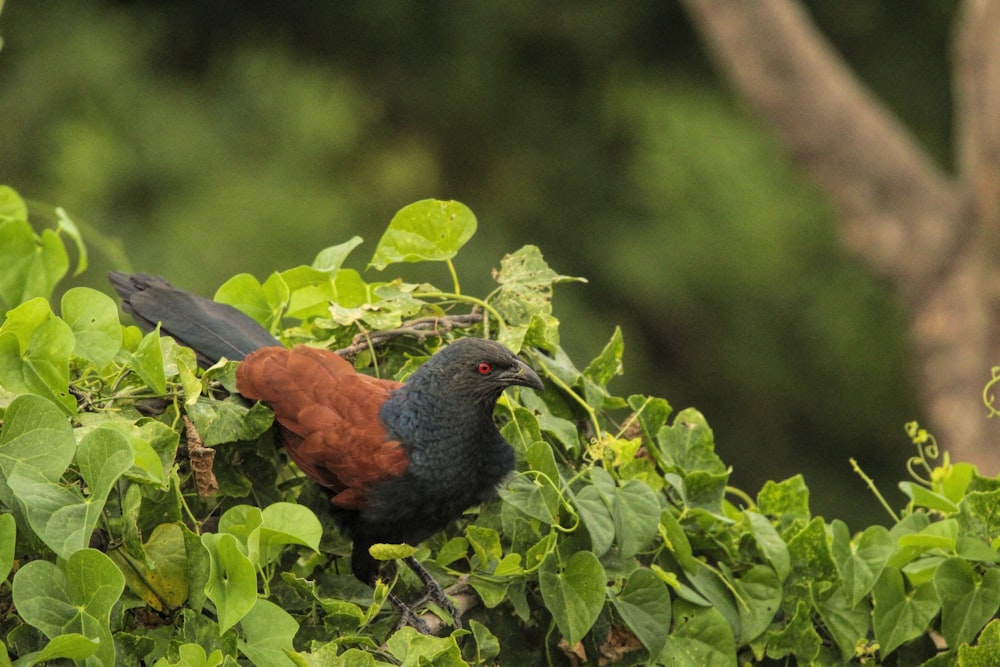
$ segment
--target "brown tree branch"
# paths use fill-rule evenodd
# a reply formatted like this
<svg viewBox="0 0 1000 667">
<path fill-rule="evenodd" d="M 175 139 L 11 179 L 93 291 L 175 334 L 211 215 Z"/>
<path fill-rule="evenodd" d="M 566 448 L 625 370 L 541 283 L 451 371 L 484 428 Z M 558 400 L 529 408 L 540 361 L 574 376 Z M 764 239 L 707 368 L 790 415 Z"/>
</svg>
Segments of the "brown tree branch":
<svg viewBox="0 0 1000 667">
<path fill-rule="evenodd" d="M 989 244 L 993 252 L 999 252 L 996 243 L 1000 234 L 1000 131 L 1000 3 L 996 0 L 969 0 L 963 4 L 955 28 L 953 85 L 956 109 L 956 160 L 959 179 L 985 237 L 978 239 Z"/>
<path fill-rule="evenodd" d="M 845 244 L 877 270 L 893 279 L 901 294 L 917 300 L 924 284 L 938 273 L 949 260 L 949 251 L 962 241 L 961 204 L 955 189 L 939 168 L 931 162 L 900 122 L 857 81 L 840 57 L 816 29 L 803 9 L 792 0 L 684 0 L 684 5 L 715 59 L 744 99 L 772 127 L 794 157 L 828 195 L 842 217 Z"/>
<path fill-rule="evenodd" d="M 468 314 L 418 318 L 404 323 L 398 328 L 356 335 L 349 346 L 336 350 L 336 354 L 349 359 L 366 350 L 382 345 L 395 338 L 403 336 L 410 336 L 422 341 L 429 336 L 436 336 L 457 328 L 466 328 L 474 325 L 482 321 L 484 315 L 478 309 Z"/>
</svg>

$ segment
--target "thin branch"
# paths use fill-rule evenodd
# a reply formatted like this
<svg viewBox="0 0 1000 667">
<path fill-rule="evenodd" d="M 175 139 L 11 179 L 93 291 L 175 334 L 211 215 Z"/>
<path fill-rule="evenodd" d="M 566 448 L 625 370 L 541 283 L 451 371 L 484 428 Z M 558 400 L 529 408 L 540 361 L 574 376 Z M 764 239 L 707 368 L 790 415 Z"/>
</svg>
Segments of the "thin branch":
<svg viewBox="0 0 1000 667">
<path fill-rule="evenodd" d="M 366 350 L 383 345 L 396 338 L 406 336 L 413 337 L 422 342 L 429 336 L 439 336 L 443 333 L 459 328 L 467 328 L 480 323 L 483 319 L 482 310 L 476 309 L 468 314 L 418 318 L 407 322 L 398 328 L 356 335 L 349 346 L 336 350 L 336 354 L 349 359 Z"/>
</svg>

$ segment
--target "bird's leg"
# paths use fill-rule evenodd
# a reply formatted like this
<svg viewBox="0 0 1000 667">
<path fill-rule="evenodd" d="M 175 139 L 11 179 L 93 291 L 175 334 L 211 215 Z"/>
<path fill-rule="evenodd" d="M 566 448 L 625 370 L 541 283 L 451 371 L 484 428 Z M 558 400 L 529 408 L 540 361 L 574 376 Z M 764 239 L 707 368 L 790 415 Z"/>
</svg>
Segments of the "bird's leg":
<svg viewBox="0 0 1000 667">
<path fill-rule="evenodd" d="M 425 621 L 409 606 L 404 603 L 401 599 L 389 592 L 388 597 L 390 602 L 397 610 L 402 615 L 396 629 L 409 625 L 422 634 L 427 635 L 431 635 L 432 631 Z"/>
<path fill-rule="evenodd" d="M 423 566 L 413 556 L 409 556 L 403 559 L 407 565 L 421 581 L 424 585 L 427 593 L 426 597 L 441 607 L 452 616 L 456 629 L 462 629 L 461 613 L 446 595 L 441 586 Z"/>
</svg>

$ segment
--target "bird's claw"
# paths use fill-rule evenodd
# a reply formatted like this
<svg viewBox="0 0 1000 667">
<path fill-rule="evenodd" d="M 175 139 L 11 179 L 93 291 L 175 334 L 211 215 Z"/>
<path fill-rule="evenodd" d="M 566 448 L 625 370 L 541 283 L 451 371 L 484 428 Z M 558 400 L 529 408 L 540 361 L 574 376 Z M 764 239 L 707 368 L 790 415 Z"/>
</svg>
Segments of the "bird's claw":
<svg viewBox="0 0 1000 667">
<path fill-rule="evenodd" d="M 414 610 L 418 605 L 411 607 L 407 605 L 395 595 L 391 594 L 387 597 L 400 614 L 400 619 L 396 627 L 397 630 L 406 626 L 412 627 L 422 634 L 427 635 L 433 634 L 429 625 Z"/>
</svg>

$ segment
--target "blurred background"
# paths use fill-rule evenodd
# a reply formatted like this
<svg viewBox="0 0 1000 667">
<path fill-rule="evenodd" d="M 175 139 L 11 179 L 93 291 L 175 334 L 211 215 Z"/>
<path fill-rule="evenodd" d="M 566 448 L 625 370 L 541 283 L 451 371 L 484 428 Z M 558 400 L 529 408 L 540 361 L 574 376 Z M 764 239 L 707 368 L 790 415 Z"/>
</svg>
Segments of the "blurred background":
<svg viewBox="0 0 1000 667">
<path fill-rule="evenodd" d="M 583 366 L 620 323 L 626 340 L 626 372 L 613 389 L 665 396 L 676 409 L 694 405 L 706 414 L 735 484 L 754 494 L 764 481 L 804 473 L 815 513 L 842 518 L 856 527 L 889 519 L 847 463 L 855 456 L 896 506 L 910 446 L 902 425 L 920 416 L 909 379 L 903 316 L 887 287 L 840 249 L 830 207 L 716 75 L 679 4 L 633 0 L 535 3 L 341 1 L 337 2 L 10 0 L 0 16 L 0 179 L 34 202 L 40 219 L 59 205 L 84 227 L 93 266 L 79 281 L 108 291 L 102 275 L 110 268 L 148 270 L 205 295 L 239 271 L 258 276 L 312 261 L 317 251 L 358 234 L 366 240 L 348 264 L 362 270 L 391 215 L 408 203 L 428 197 L 459 199 L 478 215 L 480 230 L 456 261 L 464 291 L 484 295 L 503 254 L 536 243 L 557 272 L 589 278 L 589 283 L 558 286 L 555 305 L 566 349 Z M 950 154 L 947 48 L 953 0 L 805 2 L 813 18 L 858 74 L 947 168 Z M 416 273 L 402 266 L 403 277 L 449 284 L 446 270 Z"/>
</svg>

